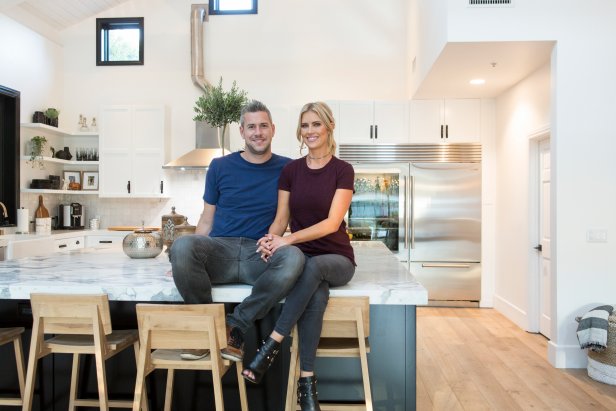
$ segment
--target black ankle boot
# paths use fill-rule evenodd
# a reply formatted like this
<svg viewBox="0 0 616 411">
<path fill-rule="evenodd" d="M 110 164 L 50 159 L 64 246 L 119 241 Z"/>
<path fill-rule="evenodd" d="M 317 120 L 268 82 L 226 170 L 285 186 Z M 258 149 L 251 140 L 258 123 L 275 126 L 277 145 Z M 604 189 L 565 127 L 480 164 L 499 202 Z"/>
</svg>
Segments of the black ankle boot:
<svg viewBox="0 0 616 411">
<path fill-rule="evenodd" d="M 317 381 L 316 376 L 312 376 L 299 378 L 297 391 L 298 397 L 298 401 L 300 405 L 302 411 L 321 411 L 318 401 L 317 393 Z"/>
<path fill-rule="evenodd" d="M 280 350 L 281 343 L 276 341 L 270 337 L 268 337 L 261 347 L 258 349 L 257 354 L 248 367 L 244 371 L 242 374 L 245 379 L 253 383 L 258 384 L 261 380 L 264 374 L 270 367 Z M 244 373 L 248 371 L 252 372 L 254 379 Z"/>
</svg>

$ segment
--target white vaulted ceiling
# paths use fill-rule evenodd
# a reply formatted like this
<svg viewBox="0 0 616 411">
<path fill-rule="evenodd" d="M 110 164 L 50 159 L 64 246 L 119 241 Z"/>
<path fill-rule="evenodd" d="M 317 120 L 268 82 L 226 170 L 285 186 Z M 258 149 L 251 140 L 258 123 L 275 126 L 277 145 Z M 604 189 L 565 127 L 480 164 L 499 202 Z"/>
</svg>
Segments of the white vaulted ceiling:
<svg viewBox="0 0 616 411">
<path fill-rule="evenodd" d="M 60 44 L 62 39 L 59 34 L 61 31 L 73 25 L 123 3 L 129 0 L 0 0 L 0 13 L 3 13 L 29 28 Z"/>
</svg>

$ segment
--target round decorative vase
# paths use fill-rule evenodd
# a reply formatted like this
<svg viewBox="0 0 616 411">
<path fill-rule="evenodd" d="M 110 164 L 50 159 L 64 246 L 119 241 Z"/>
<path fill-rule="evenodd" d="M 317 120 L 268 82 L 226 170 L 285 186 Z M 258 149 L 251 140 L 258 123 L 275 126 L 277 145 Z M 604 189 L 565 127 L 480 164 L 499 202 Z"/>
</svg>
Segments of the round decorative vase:
<svg viewBox="0 0 616 411">
<path fill-rule="evenodd" d="M 169 247 L 173 241 L 174 235 L 174 230 L 176 225 L 180 225 L 185 220 L 185 216 L 180 214 L 176 213 L 174 205 L 171 209 L 171 214 L 162 215 L 161 222 L 162 236 L 164 245 Z"/>
<path fill-rule="evenodd" d="M 136 230 L 132 233 L 127 235 L 123 240 L 123 252 L 131 258 L 153 258 L 157 256 L 162 252 L 163 246 L 162 237 L 156 232 L 146 230 L 142 227 L 140 230 Z"/>
</svg>

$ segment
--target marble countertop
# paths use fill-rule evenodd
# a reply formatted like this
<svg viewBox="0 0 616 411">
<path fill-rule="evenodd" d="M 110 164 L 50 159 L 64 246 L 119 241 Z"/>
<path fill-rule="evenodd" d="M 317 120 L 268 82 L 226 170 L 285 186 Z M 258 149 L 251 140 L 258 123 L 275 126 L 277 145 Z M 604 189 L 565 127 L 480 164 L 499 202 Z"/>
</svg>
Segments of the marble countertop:
<svg viewBox="0 0 616 411">
<path fill-rule="evenodd" d="M 88 248 L 41 257 L 31 257 L 0 262 L 0 299 L 28 299 L 31 292 L 64 293 L 108 293 L 110 300 L 133 301 L 182 301 L 171 276 L 167 275 L 171 268 L 166 252 L 152 259 L 132 259 L 125 255 L 119 245 L 107 248 Z M 357 265 L 355 276 L 348 285 L 330 289 L 330 296 L 349 296 L 366 295 L 370 297 L 371 304 L 422 305 L 428 302 L 427 291 L 381 242 L 353 242 Z M 251 286 L 242 284 L 217 285 L 213 289 L 213 297 L 215 302 L 239 302 L 249 295 Z"/>
</svg>

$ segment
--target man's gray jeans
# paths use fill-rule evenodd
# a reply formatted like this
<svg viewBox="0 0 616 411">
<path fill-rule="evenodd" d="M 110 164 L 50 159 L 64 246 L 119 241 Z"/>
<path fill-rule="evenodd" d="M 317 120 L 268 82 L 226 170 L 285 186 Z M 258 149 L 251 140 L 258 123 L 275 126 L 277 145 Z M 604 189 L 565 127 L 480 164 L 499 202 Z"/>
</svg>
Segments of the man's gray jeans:
<svg viewBox="0 0 616 411">
<path fill-rule="evenodd" d="M 253 286 L 251 294 L 226 318 L 231 326 L 237 327 L 244 333 L 253 325 L 255 320 L 263 318 L 271 308 L 288 294 L 301 274 L 304 266 L 304 255 L 296 246 L 286 246 L 281 248 L 265 263 L 257 252 L 256 240 L 242 237 L 211 237 L 199 235 L 181 236 L 173 242 L 169 256 L 172 266 L 174 282 L 185 303 L 194 304 L 212 303 L 212 285 L 219 284 L 244 283 Z"/>
</svg>

